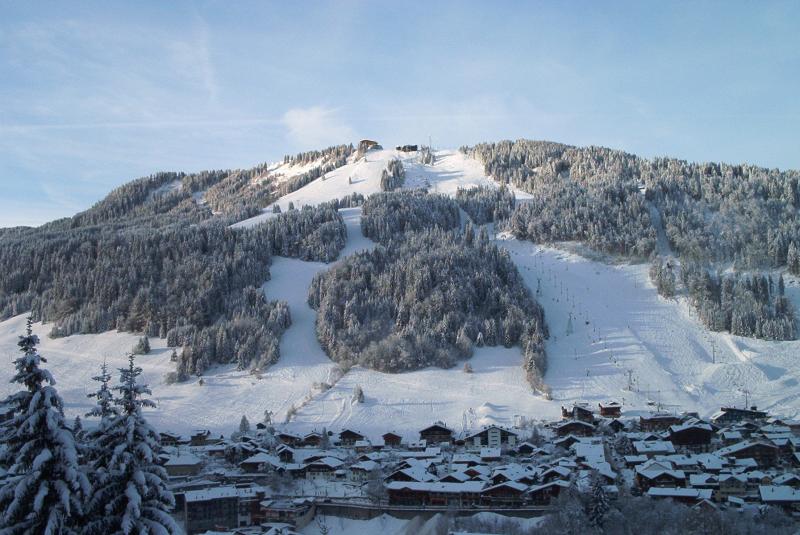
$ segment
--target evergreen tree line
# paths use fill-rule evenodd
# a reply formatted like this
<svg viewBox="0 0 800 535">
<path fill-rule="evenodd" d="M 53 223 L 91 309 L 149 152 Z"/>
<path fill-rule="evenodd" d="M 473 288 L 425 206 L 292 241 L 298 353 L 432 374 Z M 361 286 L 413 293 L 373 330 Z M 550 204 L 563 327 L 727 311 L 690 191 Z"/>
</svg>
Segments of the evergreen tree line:
<svg viewBox="0 0 800 535">
<path fill-rule="evenodd" d="M 512 230 L 520 237 L 537 241 L 582 240 L 604 251 L 644 257 L 654 249 L 655 233 L 647 211 L 648 202 L 659 211 L 671 246 L 683 260 L 710 262 L 734 262 L 738 269 L 790 266 L 800 271 L 796 250 L 800 243 L 800 219 L 796 216 L 800 201 L 800 171 L 768 169 L 750 165 L 733 165 L 721 163 L 694 163 L 668 158 L 645 159 L 619 151 L 598 147 L 581 148 L 550 142 L 519 140 L 481 144 L 461 149 L 484 163 L 487 174 L 532 194 L 532 203 L 521 203 L 512 219 Z M 794 262 L 790 262 L 790 248 L 795 251 Z"/>
<path fill-rule="evenodd" d="M 712 273 L 708 268 L 692 263 L 682 266 L 681 277 L 684 287 L 702 322 L 710 329 L 716 331 L 728 331 L 735 335 L 772 340 L 793 340 L 798 335 L 793 307 L 784 293 L 784 282 L 781 274 L 776 285 L 771 276 L 760 274 L 753 275 Z"/>
<path fill-rule="evenodd" d="M 348 159 L 354 152 L 354 147 L 352 145 L 342 145 L 330 147 L 321 151 L 313 151 L 299 154 L 293 159 L 289 159 L 290 163 L 304 165 L 317 160 L 321 160 L 320 164 L 307 171 L 284 182 L 279 185 L 276 191 L 276 197 L 284 196 L 299 189 L 322 176 L 346 164 Z"/>
<path fill-rule="evenodd" d="M 277 341 L 290 322 L 287 304 L 265 300 L 259 288 L 268 278 L 272 254 L 326 262 L 336 259 L 346 240 L 346 226 L 333 205 L 287 212 L 251 228 L 233 229 L 216 220 L 188 226 L 176 225 L 164 228 L 119 228 L 113 224 L 58 231 L 43 231 L 33 235 L 6 234 L 0 242 L 0 317 L 5 318 L 31 310 L 34 319 L 53 323 L 51 336 L 101 332 L 110 329 L 144 333 L 149 336 L 167 337 L 191 347 L 181 355 L 185 373 L 200 373 L 212 362 L 238 362 L 240 366 L 265 365 L 277 359 Z M 231 352 L 227 343 L 212 349 L 207 340 L 224 338 L 251 328 L 250 335 L 238 340 Z"/>
<path fill-rule="evenodd" d="M 111 376 L 104 365 L 96 379 L 100 384 L 98 391 L 90 395 L 96 399 L 96 407 L 86 416 L 99 417 L 98 426 L 87 433 L 83 431 L 78 418 L 71 429 L 65 421 L 62 399 L 55 388 L 55 379 L 41 365 L 48 361 L 37 352 L 38 338 L 32 334 L 30 318 L 26 334 L 20 337 L 19 346 L 23 354 L 13 362 L 17 371 L 12 381 L 23 388 L 1 402 L 14 415 L 0 426 L 0 437 L 3 447 L 0 453 L 0 466 L 7 472 L 0 486 L 0 532 L 10 534 L 41 534 L 45 535 L 82 534 L 92 535 L 152 533 L 158 535 L 178 534 L 181 530 L 170 514 L 176 502 L 166 485 L 167 473 L 159 463 L 160 437 L 144 418 L 141 408 L 155 405 L 145 397 L 151 391 L 137 380 L 142 371 L 129 356 L 129 366 L 120 369 L 120 383 L 114 387 L 110 386 Z"/>
<path fill-rule="evenodd" d="M 473 346 L 521 345 L 524 355 L 525 369 L 534 388 L 543 388 L 542 378 L 546 364 L 544 344 L 547 333 L 543 310 L 535 301 L 507 253 L 490 242 L 485 228 L 476 233 L 470 223 L 464 232 L 446 231 L 436 227 L 416 232 L 398 233 L 383 246 L 354 254 L 314 278 L 309 290 L 308 302 L 317 312 L 317 338 L 331 359 L 347 366 L 355 364 L 387 372 L 399 372 L 430 366 L 450 367 L 471 355 Z M 365 204 L 365 209 L 374 202 L 371 196 Z M 400 194 L 378 194 L 386 197 Z"/>
<path fill-rule="evenodd" d="M 362 233 L 374 241 L 386 245 L 398 234 L 432 228 L 447 230 L 457 228 L 461 222 L 457 203 L 448 197 L 438 194 L 431 194 L 418 190 L 401 190 L 403 191 L 377 193 L 369 196 L 363 204 L 361 224 Z"/>
<path fill-rule="evenodd" d="M 650 216 L 635 173 L 631 170 L 631 159 L 621 152 L 594 147 L 579 149 L 556 143 L 520 140 L 481 144 L 461 150 L 484 163 L 486 173 L 502 183 L 509 184 L 534 195 L 531 200 L 519 203 L 509 222 L 509 229 L 519 238 L 539 242 L 582 241 L 601 251 L 614 254 L 647 258 L 654 248 L 656 233 L 650 221 Z"/>
<path fill-rule="evenodd" d="M 381 190 L 385 192 L 399 189 L 404 184 L 405 178 L 405 170 L 402 162 L 398 159 L 391 159 L 387 165 L 387 168 L 382 171 L 380 183 Z"/>
<path fill-rule="evenodd" d="M 353 144 L 341 145 L 333 146 L 320 150 L 315 150 L 297 153 L 296 155 L 286 155 L 283 159 L 284 164 L 295 165 L 305 165 L 321 160 L 331 161 L 350 156 L 355 150 Z"/>
<path fill-rule="evenodd" d="M 503 185 L 499 188 L 479 187 L 458 189 L 455 198 L 460 208 L 466 212 L 475 224 L 480 225 L 492 222 L 499 222 L 508 219 L 515 208 L 516 200 L 513 192 Z"/>
</svg>

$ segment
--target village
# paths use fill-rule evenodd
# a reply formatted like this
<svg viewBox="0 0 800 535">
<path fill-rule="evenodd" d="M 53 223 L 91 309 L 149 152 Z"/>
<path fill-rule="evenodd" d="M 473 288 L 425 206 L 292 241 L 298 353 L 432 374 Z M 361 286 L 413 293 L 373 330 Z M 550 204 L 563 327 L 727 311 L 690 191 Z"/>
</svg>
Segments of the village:
<svg viewBox="0 0 800 535">
<path fill-rule="evenodd" d="M 572 489 L 583 492 L 600 483 L 611 500 L 623 493 L 659 500 L 671 500 L 709 511 L 732 509 L 744 511 L 776 507 L 792 515 L 800 512 L 800 422 L 781 420 L 755 408 L 725 407 L 705 421 L 693 413 L 679 414 L 656 412 L 627 416 L 620 403 L 612 401 L 592 406 L 585 402 L 562 408 L 561 421 L 531 423 L 512 428 L 492 425 L 466 433 L 458 433 L 443 422 L 433 422 L 411 437 L 388 430 L 380 437 L 366 436 L 355 429 L 321 430 L 299 435 L 264 422 L 226 438 L 199 430 L 186 437 L 162 431 L 163 463 L 177 500 L 174 515 L 188 533 L 293 534 L 320 516 L 368 519 L 387 514 L 400 518 L 429 517 L 440 511 L 462 517 L 486 510 L 511 517 L 530 518 L 547 514 L 561 493 Z"/>
</svg>

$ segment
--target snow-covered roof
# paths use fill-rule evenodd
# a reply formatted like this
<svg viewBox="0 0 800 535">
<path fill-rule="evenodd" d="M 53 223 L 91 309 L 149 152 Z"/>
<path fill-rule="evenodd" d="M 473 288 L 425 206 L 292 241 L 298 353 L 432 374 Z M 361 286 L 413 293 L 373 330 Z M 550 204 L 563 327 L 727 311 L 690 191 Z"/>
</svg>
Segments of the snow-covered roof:
<svg viewBox="0 0 800 535">
<path fill-rule="evenodd" d="M 425 492 L 448 493 L 479 493 L 484 487 L 486 483 L 479 481 L 468 481 L 461 483 L 431 482 L 411 482 L 393 481 L 386 485 L 387 490 L 408 490 Z"/>
<path fill-rule="evenodd" d="M 789 486 L 761 485 L 759 488 L 759 494 L 762 502 L 767 503 L 793 503 L 800 502 L 800 491 Z"/>
<path fill-rule="evenodd" d="M 685 498 L 702 499 L 711 499 L 713 491 L 709 489 L 676 488 L 672 487 L 652 487 L 647 491 L 648 496 L 653 497 Z"/>
<path fill-rule="evenodd" d="M 176 455 L 170 455 L 167 460 L 164 464 L 166 466 L 195 466 L 203 463 L 203 461 L 196 455 L 190 453 L 183 452 Z"/>
<path fill-rule="evenodd" d="M 265 492 L 265 489 L 258 487 L 251 487 L 243 488 L 231 486 L 221 486 L 200 490 L 189 491 L 185 492 L 185 498 L 186 502 L 195 502 L 238 497 L 254 497 L 259 493 Z"/>
</svg>

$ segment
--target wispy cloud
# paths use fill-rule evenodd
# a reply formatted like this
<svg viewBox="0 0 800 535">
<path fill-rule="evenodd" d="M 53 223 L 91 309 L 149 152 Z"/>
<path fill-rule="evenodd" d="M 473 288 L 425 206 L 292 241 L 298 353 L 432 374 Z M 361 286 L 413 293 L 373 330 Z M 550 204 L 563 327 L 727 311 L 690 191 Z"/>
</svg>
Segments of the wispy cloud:
<svg viewBox="0 0 800 535">
<path fill-rule="evenodd" d="M 303 148 L 320 147 L 350 141 L 355 137 L 355 130 L 340 118 L 339 110 L 327 108 L 320 106 L 313 106 L 308 108 L 294 108 L 287 111 L 283 116 L 283 123 L 288 130 L 287 136 L 292 143 Z"/>
</svg>

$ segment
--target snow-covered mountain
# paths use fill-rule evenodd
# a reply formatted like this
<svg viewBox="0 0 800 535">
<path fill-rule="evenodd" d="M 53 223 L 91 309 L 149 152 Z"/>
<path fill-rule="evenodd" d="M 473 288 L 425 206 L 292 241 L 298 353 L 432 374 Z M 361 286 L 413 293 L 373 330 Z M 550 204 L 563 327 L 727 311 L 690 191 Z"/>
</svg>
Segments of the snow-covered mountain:
<svg viewBox="0 0 800 535">
<path fill-rule="evenodd" d="M 164 376 L 174 368 L 165 339 L 150 338 L 154 351 L 138 358 L 159 407 L 148 411 L 148 419 L 159 428 L 177 431 L 204 428 L 227 435 L 243 415 L 256 422 L 271 410 L 276 421 L 283 422 L 290 411 L 293 416 L 288 426 L 297 430 L 353 428 L 374 437 L 392 428 L 410 438 L 423 426 L 439 419 L 458 430 L 490 423 L 513 425 L 523 419 L 556 418 L 561 406 L 584 400 L 594 404 L 607 399 L 621 400 L 626 411 L 695 410 L 706 416 L 724 405 L 749 403 L 790 418 L 800 414 L 800 341 L 773 342 L 708 331 L 685 298 L 660 298 L 648 276 L 648 264 L 594 261 L 572 244 L 547 247 L 516 239 L 508 233 L 491 234 L 493 240 L 510 254 L 524 280 L 544 308 L 551 335 L 546 344 L 549 364 L 545 380 L 554 393 L 551 401 L 533 393 L 520 368 L 522 357 L 518 347 L 479 347 L 469 361 L 473 370 L 430 368 L 392 375 L 354 366 L 340 378 L 335 365 L 317 343 L 314 311 L 307 304 L 308 287 L 314 275 L 331 267 L 327 264 L 282 257 L 274 257 L 264 291 L 269 298 L 287 301 L 293 322 L 280 339 L 280 360 L 259 374 L 237 370 L 234 364 L 216 366 L 182 384 L 168 384 Z M 357 193 L 366 196 L 381 191 L 381 175 L 391 159 L 400 159 L 406 171 L 405 188 L 422 188 L 452 196 L 462 187 L 499 187 L 479 162 L 457 150 L 436 151 L 435 164 L 422 164 L 417 154 L 384 149 L 351 156 L 346 164 L 277 199 L 260 213 L 231 225 L 250 228 L 275 216 L 274 204 L 285 212 L 290 206 L 317 205 Z M 69 416 L 85 413 L 91 405 L 85 394 L 92 390 L 91 379 L 104 359 L 114 368 L 121 367 L 139 335 L 113 331 L 48 339 L 49 325 L 33 325 L 43 341 L 40 348 L 56 378 Z M 376 245 L 360 233 L 360 208 L 342 208 L 348 237 L 339 259 Z M 0 322 L 0 355 L 7 364 L 16 355 L 16 336 L 24 331 L 25 314 Z M 317 162 L 294 165 L 284 162 L 267 166 L 279 186 L 313 169 Z M 0 366 L 0 397 L 10 393 L 11 365 Z M 800 307 L 800 282 L 787 276 L 786 296 Z M 355 402 L 352 394 L 357 385 L 364 391 L 364 403 Z M 531 194 L 515 189 L 518 202 L 528 200 Z M 196 202 L 204 203 L 203 192 L 195 192 Z"/>
</svg>

